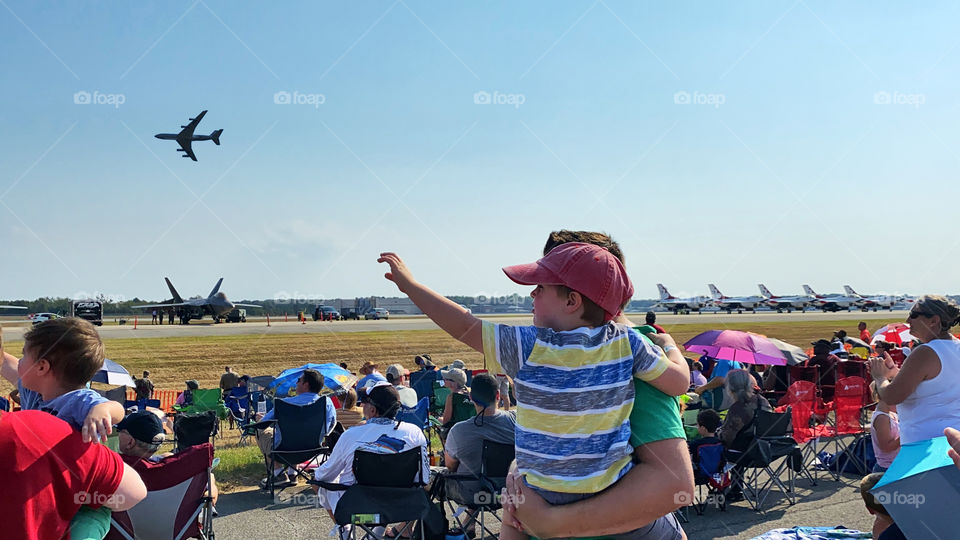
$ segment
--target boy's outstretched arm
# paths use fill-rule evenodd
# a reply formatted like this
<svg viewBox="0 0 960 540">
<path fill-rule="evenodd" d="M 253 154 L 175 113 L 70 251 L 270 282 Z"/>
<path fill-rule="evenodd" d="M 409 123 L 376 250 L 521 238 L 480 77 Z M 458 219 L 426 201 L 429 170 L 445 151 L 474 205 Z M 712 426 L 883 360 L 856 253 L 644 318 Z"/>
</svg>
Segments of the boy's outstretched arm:
<svg viewBox="0 0 960 540">
<path fill-rule="evenodd" d="M 390 267 L 390 272 L 386 273 L 385 277 L 396 284 L 399 290 L 408 296 L 430 319 L 451 336 L 479 352 L 483 353 L 481 322 L 478 318 L 467 312 L 457 304 L 414 280 L 412 274 L 397 254 L 389 252 L 382 253 L 376 262 L 386 262 Z"/>
<path fill-rule="evenodd" d="M 3 344 L 2 327 L 0 327 L 0 375 L 9 382 L 14 385 L 16 385 L 19 379 L 18 368 L 19 359 L 4 351 Z"/>
<path fill-rule="evenodd" d="M 114 401 L 106 401 L 93 406 L 84 421 L 81 431 L 84 442 L 98 442 L 106 440 L 108 435 L 112 433 L 112 427 L 124 418 L 124 410 L 122 405 Z"/>
</svg>

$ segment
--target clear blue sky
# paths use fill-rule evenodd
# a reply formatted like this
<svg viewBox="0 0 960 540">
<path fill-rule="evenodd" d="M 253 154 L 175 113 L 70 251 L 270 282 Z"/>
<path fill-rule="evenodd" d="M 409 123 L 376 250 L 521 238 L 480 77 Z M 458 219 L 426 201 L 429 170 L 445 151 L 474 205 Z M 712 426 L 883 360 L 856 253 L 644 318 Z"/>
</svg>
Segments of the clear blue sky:
<svg viewBox="0 0 960 540">
<path fill-rule="evenodd" d="M 778 294 L 799 294 L 802 282 L 829 293 L 848 283 L 861 292 L 953 293 L 960 256 L 957 228 L 960 68 L 956 3 L 796 2 L 675 3 L 595 2 L 427 2 L 411 1 L 248 3 L 218 2 L 42 3 L 6 0 L 0 6 L 0 244 L 4 258 L 0 298 L 70 296 L 82 291 L 155 299 L 168 297 L 161 278 L 168 275 L 184 295 L 207 293 L 220 275 L 230 297 L 397 295 L 375 260 L 381 250 L 400 252 L 421 281 L 445 294 L 504 294 L 528 291 L 509 282 L 498 268 L 536 258 L 550 229 L 602 229 L 621 242 L 639 299 L 656 296 L 655 282 L 665 282 L 674 294 L 706 294 L 706 282 L 715 282 L 725 294 L 755 294 L 758 281 Z M 223 128 L 222 146 L 196 142 L 197 163 L 178 157 L 174 143 L 152 137 L 173 130 L 204 109 L 210 109 L 197 132 Z M 319 106 L 274 103 L 276 92 L 323 95 Z M 123 95 L 123 105 L 73 103 L 80 92 Z M 485 104 L 481 92 L 515 104 Z"/>
</svg>

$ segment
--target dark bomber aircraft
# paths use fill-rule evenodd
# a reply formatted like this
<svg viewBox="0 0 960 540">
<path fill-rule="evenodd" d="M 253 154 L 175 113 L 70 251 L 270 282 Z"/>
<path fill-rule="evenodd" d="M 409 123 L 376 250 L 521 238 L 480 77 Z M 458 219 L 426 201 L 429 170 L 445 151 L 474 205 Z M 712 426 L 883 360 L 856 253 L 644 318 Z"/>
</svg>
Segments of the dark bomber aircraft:
<svg viewBox="0 0 960 540">
<path fill-rule="evenodd" d="M 177 134 L 163 133 L 155 135 L 156 138 L 164 140 L 176 140 L 180 147 L 178 151 L 184 152 L 183 157 L 188 157 L 194 161 L 198 161 L 191 147 L 192 141 L 197 141 L 212 140 L 216 145 L 220 145 L 219 137 L 223 130 L 219 129 L 214 131 L 209 135 L 193 135 L 197 126 L 207 112 L 207 110 L 203 110 L 197 117 L 190 119 L 190 123 L 185 126 L 181 125 L 182 131 Z"/>
<path fill-rule="evenodd" d="M 180 324 L 189 324 L 190 319 L 201 319 L 206 315 L 210 315 L 215 322 L 219 322 L 228 313 L 236 307 L 252 307 L 259 308 L 263 306 L 248 304 L 235 304 L 229 301 L 223 292 L 218 292 L 224 278 L 220 279 L 207 298 L 197 298 L 184 301 L 175 289 L 168 278 L 164 278 L 173 297 L 172 299 L 159 304 L 132 306 L 134 308 L 156 308 L 162 311 L 174 310 L 180 319 Z"/>
</svg>

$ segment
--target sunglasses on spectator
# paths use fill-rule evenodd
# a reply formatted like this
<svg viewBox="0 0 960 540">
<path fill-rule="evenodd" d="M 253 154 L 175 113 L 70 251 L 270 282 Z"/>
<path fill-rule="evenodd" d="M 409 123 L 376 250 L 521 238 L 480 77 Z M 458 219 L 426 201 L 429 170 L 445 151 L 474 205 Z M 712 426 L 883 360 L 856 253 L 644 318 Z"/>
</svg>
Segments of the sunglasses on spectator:
<svg viewBox="0 0 960 540">
<path fill-rule="evenodd" d="M 911 311 L 909 315 L 909 319 L 914 319 L 921 316 L 929 318 L 934 316 L 934 314 L 926 312 L 920 311 Z"/>
</svg>

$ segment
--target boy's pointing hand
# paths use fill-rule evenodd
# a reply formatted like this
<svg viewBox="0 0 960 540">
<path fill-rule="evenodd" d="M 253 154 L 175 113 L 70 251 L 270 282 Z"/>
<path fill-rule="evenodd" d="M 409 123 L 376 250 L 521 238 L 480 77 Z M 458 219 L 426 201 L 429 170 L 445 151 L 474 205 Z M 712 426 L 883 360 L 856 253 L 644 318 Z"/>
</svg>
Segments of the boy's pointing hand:
<svg viewBox="0 0 960 540">
<path fill-rule="evenodd" d="M 384 274 L 385 278 L 395 283 L 400 291 L 404 293 L 408 293 L 408 289 L 414 282 L 411 272 L 397 254 L 390 252 L 381 253 L 377 261 L 379 263 L 387 263 L 390 267 L 390 271 Z"/>
</svg>

